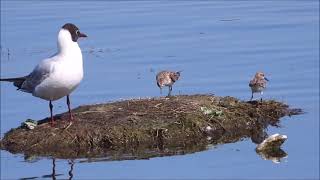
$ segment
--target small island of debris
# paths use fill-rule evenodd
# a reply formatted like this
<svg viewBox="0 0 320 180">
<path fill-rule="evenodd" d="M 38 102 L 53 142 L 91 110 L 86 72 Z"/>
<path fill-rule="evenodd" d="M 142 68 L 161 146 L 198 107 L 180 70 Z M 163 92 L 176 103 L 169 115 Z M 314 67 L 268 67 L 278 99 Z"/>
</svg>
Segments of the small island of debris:
<svg viewBox="0 0 320 180">
<path fill-rule="evenodd" d="M 126 100 L 109 103 L 81 106 L 73 110 L 75 122 L 69 124 L 67 112 L 56 116 L 56 127 L 51 127 L 48 118 L 38 121 L 29 128 L 22 126 L 11 130 L 5 134 L 1 141 L 1 149 L 14 153 L 22 153 L 28 156 L 48 156 L 58 158 L 94 158 L 105 157 L 109 160 L 138 159 L 169 155 L 182 154 L 204 150 L 210 145 L 224 144 L 238 141 L 250 137 L 254 143 L 261 143 L 266 137 L 265 129 L 270 125 L 277 126 L 281 117 L 302 114 L 301 109 L 293 109 L 283 103 L 272 100 L 261 101 L 241 101 L 233 97 L 220 97 L 212 95 L 179 95 L 179 96 Z M 34 121 L 28 120 L 28 125 Z"/>
</svg>

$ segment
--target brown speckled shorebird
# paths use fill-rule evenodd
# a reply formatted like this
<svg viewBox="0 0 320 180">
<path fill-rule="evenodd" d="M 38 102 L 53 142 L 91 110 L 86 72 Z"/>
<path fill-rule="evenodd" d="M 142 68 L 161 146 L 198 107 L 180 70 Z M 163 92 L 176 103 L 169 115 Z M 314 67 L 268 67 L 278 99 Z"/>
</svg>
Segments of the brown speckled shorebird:
<svg viewBox="0 0 320 180">
<path fill-rule="evenodd" d="M 263 72 L 257 72 L 252 80 L 250 81 L 249 86 L 251 88 L 252 94 L 250 101 L 252 101 L 253 97 L 253 94 L 256 93 L 260 93 L 261 95 L 262 96 L 267 84 L 267 81 L 269 81 L 265 76 Z M 261 100 L 262 102 L 262 98 L 261 96 Z"/>
<path fill-rule="evenodd" d="M 160 71 L 156 76 L 156 78 L 157 84 L 160 89 L 160 93 L 162 94 L 162 87 L 167 86 L 169 87 L 168 97 L 169 96 L 171 95 L 172 88 L 172 85 L 179 79 L 181 71 L 176 72 L 166 71 Z"/>
</svg>

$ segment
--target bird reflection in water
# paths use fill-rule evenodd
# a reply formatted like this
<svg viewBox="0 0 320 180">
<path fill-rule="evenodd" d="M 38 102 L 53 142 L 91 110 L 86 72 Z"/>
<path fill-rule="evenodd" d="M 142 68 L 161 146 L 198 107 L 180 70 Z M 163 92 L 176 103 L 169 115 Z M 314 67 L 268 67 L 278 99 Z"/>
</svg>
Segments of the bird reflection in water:
<svg viewBox="0 0 320 180">
<path fill-rule="evenodd" d="M 20 178 L 20 180 L 26 180 L 37 179 L 48 178 L 52 178 L 52 180 L 56 180 L 58 176 L 62 176 L 64 174 L 57 174 L 56 171 L 56 159 L 54 158 L 52 158 L 52 173 L 47 175 L 44 175 L 40 177 L 32 177 Z M 74 179 L 73 178 L 74 161 L 75 160 L 69 160 L 68 163 L 70 167 L 69 171 L 68 172 L 69 177 L 67 178 L 70 180 Z"/>
<path fill-rule="evenodd" d="M 69 180 L 72 180 L 73 176 L 73 171 L 74 161 L 72 160 L 69 161 L 70 169 L 68 173 L 69 175 Z"/>
</svg>

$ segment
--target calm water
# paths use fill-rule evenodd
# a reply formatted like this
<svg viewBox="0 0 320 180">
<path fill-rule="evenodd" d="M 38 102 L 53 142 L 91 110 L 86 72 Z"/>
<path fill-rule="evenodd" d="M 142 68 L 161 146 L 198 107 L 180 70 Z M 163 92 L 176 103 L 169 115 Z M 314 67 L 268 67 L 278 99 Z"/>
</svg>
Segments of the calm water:
<svg viewBox="0 0 320 180">
<path fill-rule="evenodd" d="M 254 151 L 255 145 L 249 140 L 236 143 L 223 145 L 201 152 L 186 155 L 137 160 L 100 162 L 84 162 L 78 159 L 72 163 L 68 160 L 56 159 L 54 169 L 58 179 L 65 179 L 71 176 L 75 179 L 122 178 L 244 178 L 255 179 L 259 178 L 270 179 L 290 178 L 299 179 L 306 178 L 319 179 L 319 18 L 319 1 L 268 1 L 120 1 L 91 1 L 45 2 L 1 1 L 1 77 L 11 77 L 24 75 L 30 72 L 39 61 L 55 52 L 57 30 L 66 22 L 74 22 L 89 38 L 80 42 L 84 55 L 85 77 L 82 83 L 72 95 L 72 103 L 74 107 L 84 104 L 90 104 L 126 98 L 160 96 L 159 91 L 154 82 L 156 72 L 164 69 L 183 70 L 182 79 L 176 83 L 173 93 L 179 94 L 212 93 L 222 96 L 230 95 L 245 100 L 251 96 L 247 83 L 257 70 L 263 70 L 270 80 L 269 87 L 265 94 L 265 98 L 278 100 L 289 104 L 294 107 L 303 108 L 307 113 L 303 115 L 283 119 L 281 128 L 269 128 L 268 133 L 279 133 L 288 135 L 288 139 L 282 147 L 289 155 L 279 165 L 260 158 Z M 29 94 L 17 92 L 11 84 L 1 83 L 1 136 L 11 128 L 15 127 L 28 118 L 41 119 L 49 115 L 47 102 L 33 97 Z M 42 158 L 26 161 L 22 155 L 14 155 L 1 150 L 1 179 L 38 178 L 51 178 L 53 167 L 53 160 L 49 158 Z M 56 114 L 66 111 L 65 99 L 54 103 Z"/>
</svg>

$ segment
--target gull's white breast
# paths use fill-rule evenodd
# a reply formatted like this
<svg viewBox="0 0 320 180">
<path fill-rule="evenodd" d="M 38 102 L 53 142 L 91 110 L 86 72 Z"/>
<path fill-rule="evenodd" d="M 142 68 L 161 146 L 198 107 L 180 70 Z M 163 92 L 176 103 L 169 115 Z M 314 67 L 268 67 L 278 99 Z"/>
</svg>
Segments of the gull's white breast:
<svg viewBox="0 0 320 180">
<path fill-rule="evenodd" d="M 45 63 L 49 63 L 50 68 L 50 72 L 46 78 L 38 85 L 35 88 L 32 94 L 37 97 L 47 100 L 51 100 L 53 101 L 61 98 L 65 96 L 70 94 L 80 83 L 83 77 L 83 64 L 81 51 L 78 46 L 75 48 L 69 49 L 67 54 L 60 53 L 53 57 Z"/>
</svg>

